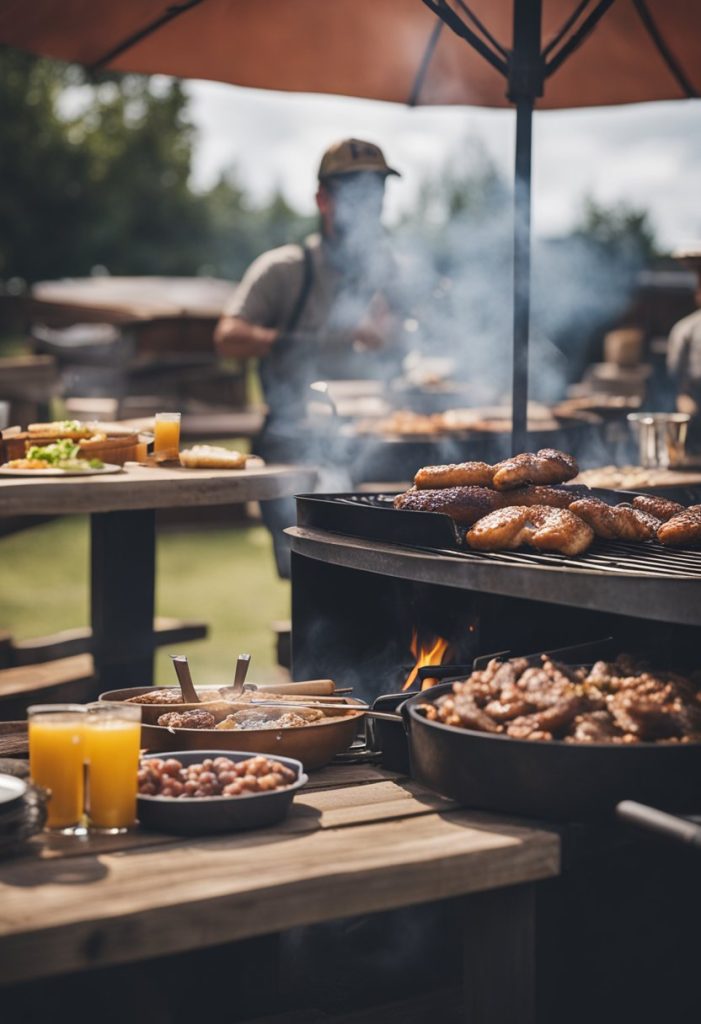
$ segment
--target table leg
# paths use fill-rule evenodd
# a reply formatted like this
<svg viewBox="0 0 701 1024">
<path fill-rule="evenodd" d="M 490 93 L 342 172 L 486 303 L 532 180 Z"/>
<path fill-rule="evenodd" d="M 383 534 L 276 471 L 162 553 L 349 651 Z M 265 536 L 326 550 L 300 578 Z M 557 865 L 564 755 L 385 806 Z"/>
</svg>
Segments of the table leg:
<svg viewBox="0 0 701 1024">
<path fill-rule="evenodd" d="M 91 611 L 95 665 L 101 689 L 153 684 L 154 637 L 153 627 L 155 595 L 155 512 L 150 510 L 98 513 L 91 515 Z"/>
<path fill-rule="evenodd" d="M 535 1020 L 535 893 L 533 885 L 521 885 L 470 895 L 464 902 L 463 935 L 466 1022 L 497 1022 L 501 1024 L 532 1024 Z"/>
</svg>

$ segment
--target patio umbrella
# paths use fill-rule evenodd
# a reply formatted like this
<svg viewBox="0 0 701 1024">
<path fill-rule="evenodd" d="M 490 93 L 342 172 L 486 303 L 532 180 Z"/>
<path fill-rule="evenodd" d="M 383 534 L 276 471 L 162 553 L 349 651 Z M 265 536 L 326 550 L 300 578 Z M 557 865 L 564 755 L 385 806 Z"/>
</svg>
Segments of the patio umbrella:
<svg viewBox="0 0 701 1024">
<path fill-rule="evenodd" d="M 701 4 L 694 0 L 268 0 L 187 0 L 170 5 L 161 0 L 5 0 L 0 7 L 0 42 L 36 53 L 78 62 L 92 68 L 201 78 L 266 89 L 330 93 L 422 105 L 467 104 L 516 108 L 515 208 L 514 229 L 513 444 L 516 452 L 526 447 L 530 286 L 531 130 L 533 109 L 576 107 L 698 97 L 701 91 Z"/>
</svg>

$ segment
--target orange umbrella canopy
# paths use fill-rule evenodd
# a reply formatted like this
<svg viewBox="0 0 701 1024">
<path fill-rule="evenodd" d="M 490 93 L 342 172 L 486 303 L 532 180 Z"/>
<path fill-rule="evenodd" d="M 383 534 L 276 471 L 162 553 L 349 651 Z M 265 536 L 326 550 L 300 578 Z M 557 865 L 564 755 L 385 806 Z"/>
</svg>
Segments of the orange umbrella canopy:
<svg viewBox="0 0 701 1024">
<path fill-rule="evenodd" d="M 436 37 L 438 18 L 422 0 L 187 0 L 171 5 L 162 0 L 4 0 L 0 5 L 0 42 L 36 53 L 118 71 L 168 74 L 185 78 L 208 79 L 257 88 L 345 95 L 417 104 L 470 104 L 497 107 L 508 106 L 503 75 L 445 25 Z M 590 33 L 548 80 L 542 97 L 535 104 L 540 108 L 563 108 L 681 98 L 701 94 L 701 2 L 697 0 L 615 0 Z M 512 45 L 512 0 L 467 0 L 470 12 L 486 31 L 486 35 L 466 17 L 462 0 L 451 0 L 452 7 L 493 49 L 489 35 L 507 51 Z M 572 16 L 571 36 L 594 5 L 570 0 L 543 0 L 543 44 L 545 48 Z"/>
</svg>

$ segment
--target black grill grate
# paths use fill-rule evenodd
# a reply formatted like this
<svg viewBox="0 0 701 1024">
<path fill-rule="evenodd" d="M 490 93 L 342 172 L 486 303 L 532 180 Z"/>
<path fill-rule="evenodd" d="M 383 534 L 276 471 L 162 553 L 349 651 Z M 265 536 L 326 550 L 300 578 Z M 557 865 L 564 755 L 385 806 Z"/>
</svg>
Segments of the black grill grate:
<svg viewBox="0 0 701 1024">
<path fill-rule="evenodd" d="M 393 495 L 376 494 L 316 495 L 320 514 L 314 525 L 324 526 L 324 505 L 328 516 L 334 506 L 383 510 L 379 518 L 370 514 L 353 522 L 352 534 L 368 540 L 391 540 L 387 526 L 397 526 L 399 516 L 403 525 L 412 520 L 415 525 L 415 542 L 397 538 L 397 542 L 419 550 L 461 559 L 469 562 L 528 567 L 544 567 L 555 570 L 655 578 L 701 579 L 701 551 L 666 548 L 656 543 L 637 544 L 628 542 L 597 541 L 587 553 L 576 557 L 530 551 L 475 552 L 469 549 L 458 540 L 464 536 L 464 530 L 454 530 L 456 543 L 446 547 L 446 533 L 442 534 L 440 542 L 434 532 L 435 520 L 447 520 L 446 516 L 429 513 L 413 513 L 393 509 Z M 587 493 L 605 496 L 605 491 L 591 491 Z M 335 529 L 331 516 L 328 528 Z"/>
<path fill-rule="evenodd" d="M 502 565 L 543 566 L 553 569 L 572 570 L 651 577 L 701 578 L 701 551 L 677 550 L 667 549 L 655 543 L 637 544 L 631 543 L 598 541 L 588 552 L 580 556 L 569 558 L 558 554 L 523 551 L 479 552 L 460 549 L 433 549 L 437 553 L 446 554 L 473 562 L 489 562 Z"/>
</svg>

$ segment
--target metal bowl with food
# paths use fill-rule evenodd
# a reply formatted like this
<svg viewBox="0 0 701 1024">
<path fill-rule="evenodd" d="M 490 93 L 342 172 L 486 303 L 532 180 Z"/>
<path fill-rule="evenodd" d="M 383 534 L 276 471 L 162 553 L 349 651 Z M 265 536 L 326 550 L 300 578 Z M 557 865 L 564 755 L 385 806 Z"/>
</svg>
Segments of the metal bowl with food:
<svg viewBox="0 0 701 1024">
<path fill-rule="evenodd" d="M 190 798 L 180 796 L 151 794 L 140 791 L 137 800 L 137 815 L 141 826 L 159 831 L 190 835 L 220 833 L 269 826 L 283 820 L 288 813 L 296 793 L 309 780 L 299 760 L 280 756 L 270 767 L 285 771 L 288 778 L 269 788 L 260 787 L 255 791 L 244 791 L 236 795 L 195 795 Z M 215 749 L 194 752 L 185 750 L 174 751 L 166 764 L 180 763 L 183 776 L 190 767 L 208 760 L 216 763 L 216 759 L 221 758 L 236 765 L 253 760 L 250 752 Z M 161 762 L 157 754 L 150 754 L 141 758 L 140 774 L 147 773 L 149 762 Z"/>
<path fill-rule="evenodd" d="M 224 750 L 245 751 L 296 758 L 308 769 L 320 768 L 352 745 L 365 712 L 365 705 L 352 699 L 346 700 L 347 710 L 310 708 L 303 700 L 294 703 L 286 696 L 284 708 L 268 708 L 265 722 L 259 710 L 250 704 L 233 702 L 226 707 L 218 705 L 198 705 L 190 713 L 171 706 L 166 715 L 183 713 L 181 720 L 160 717 L 162 724 L 142 724 L 142 746 L 151 752 L 167 752 L 177 749 L 195 751 L 217 747 Z M 214 719 L 207 727 L 187 728 L 187 714 L 202 716 L 203 711 Z"/>
</svg>

